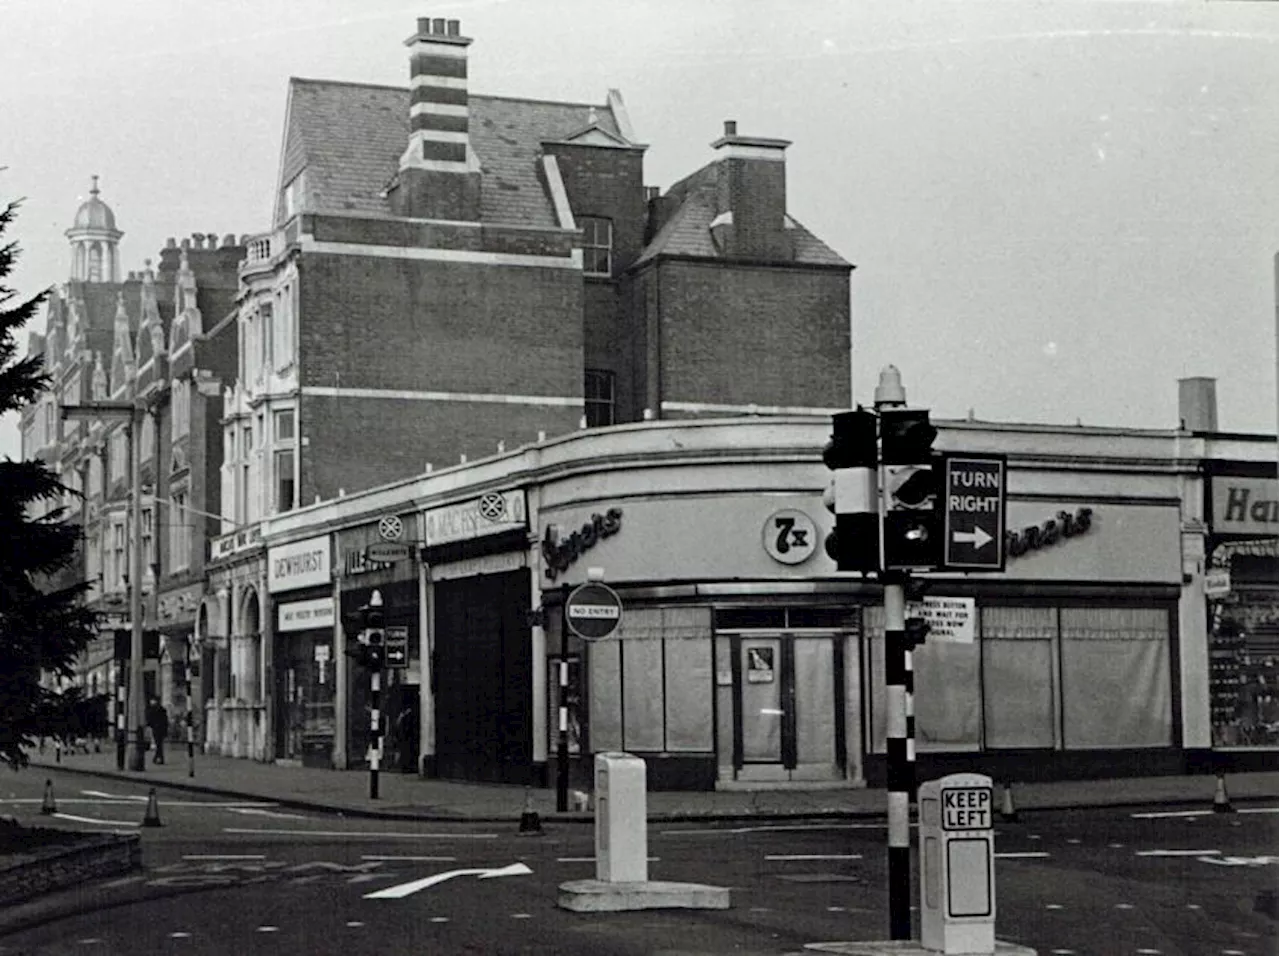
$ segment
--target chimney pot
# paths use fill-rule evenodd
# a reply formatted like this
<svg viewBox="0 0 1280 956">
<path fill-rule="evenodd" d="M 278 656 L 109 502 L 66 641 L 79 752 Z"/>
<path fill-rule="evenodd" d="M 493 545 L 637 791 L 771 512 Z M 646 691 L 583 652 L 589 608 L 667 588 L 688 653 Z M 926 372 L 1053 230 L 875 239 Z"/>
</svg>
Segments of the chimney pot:
<svg viewBox="0 0 1280 956">
<path fill-rule="evenodd" d="M 444 35 L 446 32 L 446 22 L 445 18 L 434 18 L 432 22 L 432 33 L 439 35 Z"/>
<path fill-rule="evenodd" d="M 417 19 L 417 32 L 421 34 L 431 33 L 431 18 L 421 17 Z"/>
<path fill-rule="evenodd" d="M 191 240 L 188 238 L 183 238 L 181 241 L 181 248 L 188 251 L 191 247 Z"/>
<path fill-rule="evenodd" d="M 450 36 L 456 36 L 460 35 L 460 21 L 455 19 L 447 21 L 447 34 Z"/>
<path fill-rule="evenodd" d="M 236 244 L 236 239 L 234 234 L 229 233 L 224 235 L 222 242 L 222 247 L 234 247 Z"/>
<path fill-rule="evenodd" d="M 165 248 L 172 249 L 177 247 L 176 241 L 174 237 L 167 237 Z"/>
<path fill-rule="evenodd" d="M 199 249 L 203 249 L 204 245 L 204 239 L 205 237 L 203 233 L 193 233 L 192 237 L 194 244 L 194 248 Z"/>
<path fill-rule="evenodd" d="M 737 135 L 737 123 L 733 120 L 726 120 L 724 123 L 724 136 L 733 136 Z"/>
</svg>

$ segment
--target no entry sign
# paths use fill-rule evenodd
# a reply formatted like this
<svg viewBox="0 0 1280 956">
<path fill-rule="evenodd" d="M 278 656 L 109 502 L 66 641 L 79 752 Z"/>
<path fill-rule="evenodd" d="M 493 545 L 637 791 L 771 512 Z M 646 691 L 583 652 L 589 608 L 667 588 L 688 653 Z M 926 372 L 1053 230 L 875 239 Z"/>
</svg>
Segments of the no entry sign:
<svg viewBox="0 0 1280 956">
<path fill-rule="evenodd" d="M 622 603 L 616 592 L 606 585 L 598 582 L 588 582 L 577 587 L 570 593 L 565 605 L 565 623 L 572 632 L 585 640 L 601 639 L 610 635 L 619 625 L 622 613 Z"/>
</svg>

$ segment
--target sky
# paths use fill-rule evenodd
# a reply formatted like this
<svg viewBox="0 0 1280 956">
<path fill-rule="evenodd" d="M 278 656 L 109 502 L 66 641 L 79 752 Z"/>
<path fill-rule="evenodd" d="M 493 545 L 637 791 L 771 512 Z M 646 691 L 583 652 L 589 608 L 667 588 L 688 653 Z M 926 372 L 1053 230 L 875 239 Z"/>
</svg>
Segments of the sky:
<svg viewBox="0 0 1280 956">
<path fill-rule="evenodd" d="M 690 0 L 480 0 L 410 4 L 391 0 L 220 0 L 214 4 L 160 0 L 3 0 L 0 4 L 0 200 L 25 198 L 19 219 L 6 235 L 25 250 L 9 284 L 28 294 L 66 280 L 71 266 L 66 231 L 95 174 L 122 230 L 122 271 L 138 270 L 173 236 L 262 233 L 270 228 L 289 76 L 408 86 L 407 38 L 420 16 L 457 18 L 470 38 L 470 88 L 479 93 L 603 103 L 609 87 L 621 89 L 638 140 L 647 144 L 646 183 L 664 188 L 708 162 L 727 118 L 744 134 L 788 139 L 788 212 L 856 266 L 851 282 L 854 400 L 870 403 L 880 367 L 897 365 L 911 404 L 932 409 L 935 417 L 1148 428 L 1177 427 L 1177 378 L 1215 376 L 1223 431 L 1277 432 L 1278 3 L 1253 0 Z M 0 421 L 0 456 L 20 454 L 15 416 Z"/>
</svg>

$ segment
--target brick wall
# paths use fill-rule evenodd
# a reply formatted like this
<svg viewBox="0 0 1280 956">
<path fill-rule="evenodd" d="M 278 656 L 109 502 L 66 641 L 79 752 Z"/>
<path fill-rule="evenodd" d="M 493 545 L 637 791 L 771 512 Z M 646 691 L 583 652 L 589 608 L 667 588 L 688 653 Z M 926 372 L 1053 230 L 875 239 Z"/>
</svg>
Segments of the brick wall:
<svg viewBox="0 0 1280 956">
<path fill-rule="evenodd" d="M 657 280 L 660 306 L 649 293 L 650 309 L 660 309 L 660 370 L 648 369 L 651 387 L 655 373 L 660 375 L 663 401 L 826 407 L 846 407 L 850 400 L 850 341 L 849 280 L 847 271 L 734 265 L 676 260 L 661 262 Z"/>
<path fill-rule="evenodd" d="M 448 263 L 311 253 L 300 261 L 301 319 L 299 333 L 303 386 L 527 396 L 581 397 L 583 363 L 583 281 L 573 270 L 489 264 Z M 473 458 L 494 454 L 500 439 L 510 448 L 536 439 L 539 429 L 551 435 L 578 428 L 581 406 L 551 407 L 518 403 L 431 401 L 397 398 L 304 396 L 300 404 L 302 503 L 335 496 L 339 487 L 351 492 L 421 472 L 427 460 L 439 467 L 456 464 L 461 453 Z"/>
<path fill-rule="evenodd" d="M 458 464 L 460 453 L 473 460 L 496 454 L 498 441 L 504 441 L 507 451 L 536 440 L 540 429 L 552 436 L 577 430 L 582 413 L 581 407 L 552 407 L 493 403 L 305 396 L 300 400 L 299 421 L 301 433 L 310 440 L 301 452 L 301 502 L 308 505 L 318 496 L 326 500 L 336 497 L 340 488 L 349 493 L 421 474 L 429 461 L 436 469 Z"/>
</svg>

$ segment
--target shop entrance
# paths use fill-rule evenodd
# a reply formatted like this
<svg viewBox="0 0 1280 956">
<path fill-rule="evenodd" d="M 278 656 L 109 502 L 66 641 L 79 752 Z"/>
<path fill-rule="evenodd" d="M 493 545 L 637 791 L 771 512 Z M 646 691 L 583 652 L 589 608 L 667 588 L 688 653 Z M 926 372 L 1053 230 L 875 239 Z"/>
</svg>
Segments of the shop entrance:
<svg viewBox="0 0 1280 956">
<path fill-rule="evenodd" d="M 442 581 L 435 585 L 435 637 L 434 661 L 437 776 L 487 782 L 528 783 L 532 778 L 532 661 L 526 612 L 530 593 L 527 570 Z"/>
<path fill-rule="evenodd" d="M 844 772 L 844 719 L 841 690 L 844 674 L 840 634 L 758 633 L 731 637 L 730 648 L 734 690 L 734 768 L 736 780 L 813 781 L 843 778 Z"/>
</svg>

